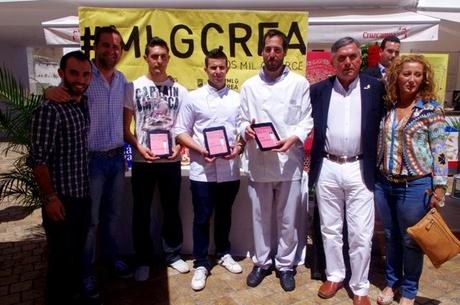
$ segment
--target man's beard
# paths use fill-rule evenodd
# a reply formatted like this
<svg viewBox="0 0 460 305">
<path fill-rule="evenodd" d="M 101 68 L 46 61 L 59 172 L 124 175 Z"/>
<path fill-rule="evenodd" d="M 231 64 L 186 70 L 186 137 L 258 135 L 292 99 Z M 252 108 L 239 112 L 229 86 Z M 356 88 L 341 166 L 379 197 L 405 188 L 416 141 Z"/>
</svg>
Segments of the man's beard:
<svg viewBox="0 0 460 305">
<path fill-rule="evenodd" d="M 265 68 L 267 71 L 274 72 L 279 70 L 283 65 L 283 61 L 276 61 L 272 62 L 265 62 Z"/>
<path fill-rule="evenodd" d="M 77 91 L 75 88 L 73 84 L 69 82 L 65 79 L 63 81 L 65 88 L 67 88 L 68 93 L 73 97 L 79 97 L 83 95 L 86 91 L 88 87 L 88 85 L 85 85 L 84 90 L 80 91 L 79 88 Z"/>
<path fill-rule="evenodd" d="M 113 62 L 108 60 L 102 55 L 99 55 L 97 59 L 97 63 L 103 67 L 103 68 L 108 69 L 112 69 L 116 66 L 117 62 Z"/>
</svg>

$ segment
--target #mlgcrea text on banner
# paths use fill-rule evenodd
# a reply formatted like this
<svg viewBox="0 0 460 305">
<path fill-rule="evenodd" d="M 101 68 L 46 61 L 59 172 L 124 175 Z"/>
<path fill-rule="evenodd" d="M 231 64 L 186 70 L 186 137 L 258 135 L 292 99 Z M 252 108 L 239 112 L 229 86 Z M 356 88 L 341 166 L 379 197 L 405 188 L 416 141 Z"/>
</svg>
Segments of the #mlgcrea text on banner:
<svg viewBox="0 0 460 305">
<path fill-rule="evenodd" d="M 258 73 L 262 63 L 262 59 L 259 55 L 263 46 L 262 36 L 270 29 L 279 29 L 287 35 L 289 43 L 285 62 L 294 72 L 305 75 L 305 57 L 307 46 L 307 34 L 308 12 L 286 12 L 276 11 L 270 12 L 250 11 L 202 10 L 128 8 L 98 8 L 80 7 L 79 12 L 82 51 L 93 56 L 94 35 L 97 27 L 108 26 L 112 25 L 117 27 L 123 37 L 125 44 L 122 58 L 117 68 L 123 72 L 130 81 L 147 73 L 147 65 L 143 57 L 145 46 L 152 37 L 158 36 L 166 41 L 169 45 L 171 57 L 167 73 L 190 90 L 196 88 L 206 83 L 206 76 L 203 70 L 205 54 L 213 48 L 221 48 L 228 55 L 230 70 L 227 76 L 227 83 L 230 88 L 239 91 L 243 82 L 250 77 Z"/>
</svg>

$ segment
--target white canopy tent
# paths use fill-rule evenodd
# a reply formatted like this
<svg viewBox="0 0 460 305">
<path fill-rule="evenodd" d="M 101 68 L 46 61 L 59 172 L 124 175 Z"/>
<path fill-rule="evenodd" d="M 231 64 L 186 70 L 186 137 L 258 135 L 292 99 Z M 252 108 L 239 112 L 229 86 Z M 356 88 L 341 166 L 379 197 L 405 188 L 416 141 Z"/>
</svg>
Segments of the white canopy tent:
<svg viewBox="0 0 460 305">
<path fill-rule="evenodd" d="M 407 11 L 403 12 L 399 11 L 383 11 L 379 10 L 377 14 L 375 11 L 361 11 L 319 12 L 313 12 L 309 18 L 308 37 L 309 43 L 332 43 L 341 37 L 350 36 L 363 43 L 381 40 L 385 37 L 392 35 L 397 36 L 403 41 L 434 41 L 438 39 L 439 19 Z"/>
<path fill-rule="evenodd" d="M 49 45 L 74 46 L 80 46 L 80 39 L 79 20 L 77 16 L 70 16 L 43 22 L 42 24 L 44 31 L 46 43 Z"/>
<path fill-rule="evenodd" d="M 460 2 L 457 0 L 439 0 L 435 1 L 423 0 L 419 0 L 417 7 L 417 13 L 449 21 L 460 22 Z"/>
<path fill-rule="evenodd" d="M 389 35 L 395 35 L 404 41 L 434 41 L 438 39 L 439 19 L 422 15 L 412 12 L 381 11 L 377 14 L 369 10 L 347 11 L 346 16 L 342 10 L 338 11 L 326 10 L 328 11 L 314 11 L 310 12 L 308 32 L 308 39 L 309 43 L 331 43 L 343 36 L 351 36 L 362 42 L 369 42 L 379 40 Z M 42 23 L 44 30 L 46 41 L 48 45 L 74 46 L 79 46 L 79 38 L 78 17 L 74 16 L 71 16 L 48 21 Z"/>
</svg>

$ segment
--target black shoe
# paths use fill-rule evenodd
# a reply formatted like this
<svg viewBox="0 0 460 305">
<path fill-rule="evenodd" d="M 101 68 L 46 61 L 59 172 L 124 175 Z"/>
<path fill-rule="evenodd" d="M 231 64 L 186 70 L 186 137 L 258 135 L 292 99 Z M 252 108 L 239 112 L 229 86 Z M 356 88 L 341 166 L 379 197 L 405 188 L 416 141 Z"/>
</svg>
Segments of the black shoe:
<svg viewBox="0 0 460 305">
<path fill-rule="evenodd" d="M 80 305 L 103 305 L 103 302 L 101 298 L 99 297 L 95 297 L 97 298 L 82 298 L 81 302 L 77 304 Z"/>
<path fill-rule="evenodd" d="M 251 272 L 247 277 L 247 285 L 251 287 L 255 287 L 259 285 L 261 283 L 265 276 L 267 276 L 270 272 L 269 270 L 263 269 L 260 267 L 254 266 L 252 271 Z"/>
<path fill-rule="evenodd" d="M 83 297 L 86 299 L 98 299 L 100 296 L 99 291 L 97 287 L 96 278 L 93 274 L 89 276 L 84 278 L 83 281 Z"/>
<path fill-rule="evenodd" d="M 113 268 L 115 275 L 121 278 L 125 279 L 132 278 L 134 274 L 132 268 L 122 260 L 116 260 L 113 264 Z"/>
<path fill-rule="evenodd" d="M 279 271 L 279 275 L 281 287 L 286 291 L 292 291 L 296 288 L 295 287 L 294 270 L 287 270 L 285 271 Z"/>
</svg>

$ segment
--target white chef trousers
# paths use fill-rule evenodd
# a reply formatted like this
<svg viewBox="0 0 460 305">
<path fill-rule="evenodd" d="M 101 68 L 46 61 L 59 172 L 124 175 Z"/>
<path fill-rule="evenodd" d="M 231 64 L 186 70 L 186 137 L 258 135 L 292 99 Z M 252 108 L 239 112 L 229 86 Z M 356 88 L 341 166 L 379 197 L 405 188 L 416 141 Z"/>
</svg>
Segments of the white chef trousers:
<svg viewBox="0 0 460 305">
<path fill-rule="evenodd" d="M 274 257 L 276 269 L 281 271 L 288 270 L 292 270 L 296 262 L 296 254 L 298 246 L 297 214 L 299 210 L 301 197 L 301 180 L 294 181 L 270 182 L 260 182 L 248 181 L 248 191 L 252 204 L 253 233 L 254 239 L 254 252 L 252 259 L 255 265 L 264 269 L 268 269 L 272 264 L 272 258 Z M 273 219 L 274 225 L 271 224 Z"/>
<path fill-rule="evenodd" d="M 298 234 L 298 245 L 294 263 L 294 265 L 305 265 L 306 254 L 307 246 L 307 240 L 308 226 L 310 218 L 309 197 L 308 176 L 308 172 L 304 171 L 302 175 L 301 182 L 301 199 L 299 208 L 297 214 L 296 226 Z"/>
<path fill-rule="evenodd" d="M 369 288 L 368 274 L 370 262 L 372 239 L 374 227 L 374 194 L 365 186 L 362 176 L 362 160 L 340 164 L 323 158 L 321 171 L 317 182 L 316 191 L 324 249 L 326 258 L 326 276 L 329 281 L 340 282 L 344 280 L 346 272 L 342 250 L 343 242 L 343 225 L 344 213 L 347 220 L 349 251 L 351 270 L 350 287 L 354 294 L 360 296 L 367 295 Z"/>
</svg>

